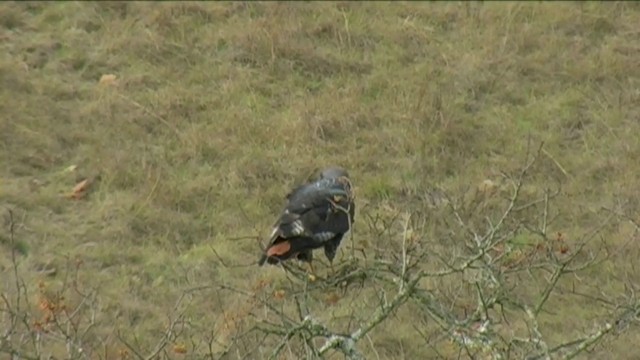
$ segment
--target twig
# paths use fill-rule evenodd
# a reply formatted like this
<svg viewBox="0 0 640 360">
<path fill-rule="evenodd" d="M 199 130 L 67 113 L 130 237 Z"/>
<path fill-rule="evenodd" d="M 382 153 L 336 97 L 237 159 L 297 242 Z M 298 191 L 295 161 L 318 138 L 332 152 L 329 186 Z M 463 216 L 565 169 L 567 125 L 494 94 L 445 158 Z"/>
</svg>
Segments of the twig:
<svg viewBox="0 0 640 360">
<path fill-rule="evenodd" d="M 407 252 L 406 245 L 407 235 L 409 224 L 411 217 L 409 214 L 406 219 L 403 227 L 402 246 L 402 268 L 400 286 L 400 292 L 402 292 L 405 284 L 407 265 Z"/>
<path fill-rule="evenodd" d="M 175 313 L 178 312 L 178 315 L 173 318 L 170 322 L 166 330 L 161 339 L 154 349 L 146 358 L 146 360 L 150 360 L 155 358 L 167 345 L 171 337 L 178 322 L 182 320 L 184 316 L 184 311 L 177 312 L 187 293 L 183 292 L 175 304 L 171 313 Z"/>
<path fill-rule="evenodd" d="M 138 350 L 128 343 L 120 333 L 118 330 L 116 333 L 116 336 L 120 342 L 121 342 L 139 359 L 144 360 L 145 358 L 142 354 L 138 352 Z"/>
<path fill-rule="evenodd" d="M 531 323 L 531 329 L 535 337 L 532 339 L 536 345 L 542 348 L 543 353 L 546 357 L 547 360 L 551 359 L 548 346 L 544 340 L 542 335 L 539 329 L 539 325 L 537 319 L 537 313 L 534 313 L 529 307 L 525 307 L 525 311 Z"/>
<path fill-rule="evenodd" d="M 288 331 L 269 357 L 269 359 L 276 359 L 279 354 L 288 342 L 288 341 L 300 331 L 310 326 L 311 324 L 311 318 L 307 316 L 299 325 L 292 328 Z"/>
<path fill-rule="evenodd" d="M 542 153 L 544 153 L 561 171 L 565 176 L 565 177 L 569 178 L 569 176 L 567 172 L 561 164 L 548 152 L 543 148 L 542 151 Z"/>
<path fill-rule="evenodd" d="M 209 247 L 212 252 L 220 263 L 225 267 L 230 268 L 236 268 L 254 266 L 256 262 L 252 262 L 245 264 L 238 264 L 232 265 L 226 262 L 218 253 L 213 247 L 212 245 L 209 245 Z"/>
<path fill-rule="evenodd" d="M 537 317 L 548 299 L 553 290 L 557 284 L 560 278 L 564 273 L 565 268 L 567 267 L 568 263 L 563 263 L 560 267 L 556 268 L 549 282 L 542 293 L 537 305 L 532 312 L 533 316 Z"/>
<path fill-rule="evenodd" d="M 176 136 L 179 140 L 184 141 L 182 134 L 179 130 L 165 119 L 133 99 L 126 97 L 121 94 L 115 94 L 120 98 L 128 102 L 142 110 L 156 119 L 173 131 Z"/>
<path fill-rule="evenodd" d="M 15 241 L 15 224 L 12 210 L 8 208 L 9 220 L 10 243 L 11 249 L 11 259 L 14 276 L 15 283 L 16 287 L 16 313 L 20 313 L 21 297 L 21 293 L 20 289 L 21 287 L 20 282 L 20 278 L 18 270 L 18 266 L 16 254 L 17 251 Z"/>
<path fill-rule="evenodd" d="M 370 331 L 376 326 L 386 319 L 390 313 L 397 309 L 401 305 L 405 302 L 414 291 L 419 281 L 424 277 L 424 273 L 420 272 L 410 281 L 406 285 L 390 302 L 384 304 L 375 312 L 370 320 L 357 330 L 347 337 L 343 336 L 334 335 L 317 351 L 321 356 L 331 349 L 340 348 L 346 354 L 352 354 L 355 350 L 355 344 Z"/>
</svg>

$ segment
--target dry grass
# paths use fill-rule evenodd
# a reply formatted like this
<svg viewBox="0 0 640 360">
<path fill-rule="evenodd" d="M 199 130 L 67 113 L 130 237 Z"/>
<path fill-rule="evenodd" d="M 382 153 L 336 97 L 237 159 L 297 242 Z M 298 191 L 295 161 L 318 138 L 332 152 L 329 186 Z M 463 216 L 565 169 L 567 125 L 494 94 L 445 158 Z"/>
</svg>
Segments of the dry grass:
<svg viewBox="0 0 640 360">
<path fill-rule="evenodd" d="M 637 175 L 640 171 L 640 36 L 640 7 L 633 2 L 593 3 L 344 3 L 13 3 L 0 4 L 0 202 L 18 213 L 22 274 L 33 288 L 42 277 L 52 287 L 59 286 L 67 259 L 82 259 L 81 280 L 99 289 L 101 337 L 108 346 L 119 347 L 112 330 L 119 327 L 137 335 L 140 347 L 151 348 L 166 317 L 183 289 L 222 281 L 246 288 L 266 279 L 272 292 L 284 278 L 278 267 L 256 268 L 259 248 L 253 240 L 229 240 L 238 236 L 266 234 L 287 190 L 317 167 L 338 163 L 351 170 L 363 212 L 390 202 L 397 208 L 411 208 L 419 197 L 435 186 L 455 191 L 499 176 L 500 171 L 521 165 L 528 136 L 545 143 L 546 157 L 538 170 L 540 184 L 561 180 L 567 193 L 566 202 L 558 205 L 564 216 L 554 226 L 569 233 L 584 230 L 583 211 L 625 200 L 625 211 L 638 217 Z M 433 349 L 422 347 L 399 315 L 375 333 L 373 341 L 381 358 L 430 358 Z M 223 328 L 222 312 L 244 311 L 235 297 L 211 295 L 198 297 L 188 311 L 196 329 Z M 639 247 L 634 247 L 588 280 L 604 289 L 637 261 Z M 609 344 L 601 350 L 619 359 L 635 357 L 636 333 Z M 591 317 L 589 311 L 566 304 L 554 317 L 559 330 L 570 328 L 575 317 Z M 101 175 L 82 201 L 63 198 L 83 176 Z M 357 293 L 340 300 L 348 305 L 331 316 L 358 304 Z M 222 265 L 211 249 L 230 262 L 248 266 L 228 268 Z M 10 272 L 9 256 L 1 256 L 2 279 Z M 50 278 L 36 271 L 45 265 L 60 270 Z M 98 84 L 103 74 L 116 74 L 116 84 Z M 367 238 L 366 228 L 354 234 L 356 243 Z M 611 235 L 612 244 L 623 237 L 622 230 Z M 0 241 L 6 250 L 8 241 L 3 231 Z M 189 344 L 191 352 L 203 344 Z M 337 257 L 348 257 L 345 248 Z"/>
</svg>

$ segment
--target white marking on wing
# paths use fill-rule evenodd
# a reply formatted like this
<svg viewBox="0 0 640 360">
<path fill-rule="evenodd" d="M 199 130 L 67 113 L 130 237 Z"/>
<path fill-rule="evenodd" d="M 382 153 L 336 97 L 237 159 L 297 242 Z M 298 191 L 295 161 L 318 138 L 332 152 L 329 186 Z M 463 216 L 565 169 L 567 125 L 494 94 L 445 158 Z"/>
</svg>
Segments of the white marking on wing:
<svg viewBox="0 0 640 360">
<path fill-rule="evenodd" d="M 297 236 L 303 234 L 305 230 L 303 225 L 301 221 L 299 219 L 292 224 L 293 230 L 293 234 Z"/>
<path fill-rule="evenodd" d="M 270 238 L 273 238 L 276 234 L 278 231 L 279 229 L 276 225 L 272 231 L 271 236 L 270 234 Z"/>
</svg>

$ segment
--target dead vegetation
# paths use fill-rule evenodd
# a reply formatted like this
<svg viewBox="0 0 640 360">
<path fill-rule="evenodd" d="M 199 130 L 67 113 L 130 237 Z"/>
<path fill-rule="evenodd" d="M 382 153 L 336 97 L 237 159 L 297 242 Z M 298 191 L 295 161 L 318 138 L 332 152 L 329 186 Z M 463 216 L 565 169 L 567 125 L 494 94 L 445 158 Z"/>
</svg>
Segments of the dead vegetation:
<svg viewBox="0 0 640 360">
<path fill-rule="evenodd" d="M 115 359 L 150 358 L 267 358 L 279 351 L 280 358 L 339 357 L 340 351 L 372 358 L 479 358 L 483 355 L 520 358 L 526 354 L 556 358 L 584 345 L 583 358 L 634 358 L 637 274 L 637 179 L 640 144 L 637 140 L 640 113 L 639 6 L 632 2 L 563 4 L 487 3 L 232 3 L 17 2 L 0 4 L 0 204 L 7 219 L 0 234 L 1 352 L 22 358 L 58 357 Z M 288 189 L 317 168 L 332 163 L 348 167 L 356 186 L 358 209 L 354 231 L 338 254 L 338 273 L 307 284 L 273 266 L 257 272 L 258 237 L 264 237 Z M 512 194 L 514 178 L 536 153 L 536 161 L 531 165 L 514 205 L 493 242 L 474 244 L 475 234 L 496 227 Z M 386 307 L 385 318 L 349 347 L 355 331 Z M 488 315 L 491 333 L 478 333 Z M 451 268 L 460 270 L 446 276 L 428 276 Z M 482 346 L 468 349 L 465 335 Z M 462 267 L 476 253 L 480 263 Z M 556 348 L 570 339 L 581 340 L 565 348 Z"/>
</svg>

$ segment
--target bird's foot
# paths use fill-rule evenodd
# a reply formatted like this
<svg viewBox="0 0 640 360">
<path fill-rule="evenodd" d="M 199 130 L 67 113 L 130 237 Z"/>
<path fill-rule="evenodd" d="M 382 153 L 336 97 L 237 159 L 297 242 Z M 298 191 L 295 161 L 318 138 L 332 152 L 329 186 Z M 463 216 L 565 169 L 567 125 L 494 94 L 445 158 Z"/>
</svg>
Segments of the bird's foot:
<svg viewBox="0 0 640 360">
<path fill-rule="evenodd" d="M 315 274 L 315 271 L 311 262 L 309 262 L 308 265 L 308 277 L 309 281 L 313 282 L 316 281 L 317 277 Z"/>
</svg>

